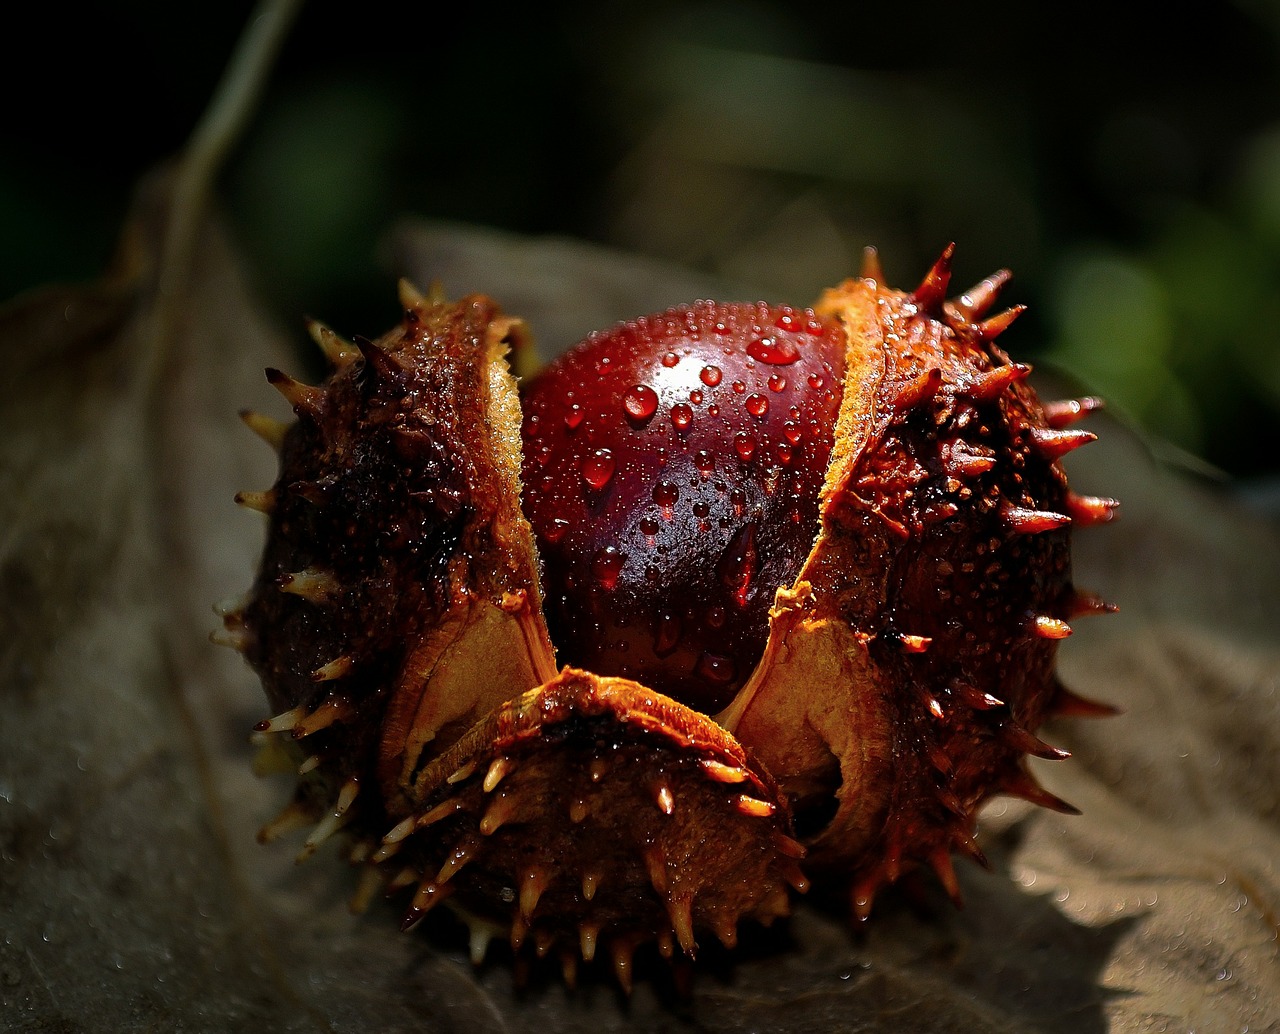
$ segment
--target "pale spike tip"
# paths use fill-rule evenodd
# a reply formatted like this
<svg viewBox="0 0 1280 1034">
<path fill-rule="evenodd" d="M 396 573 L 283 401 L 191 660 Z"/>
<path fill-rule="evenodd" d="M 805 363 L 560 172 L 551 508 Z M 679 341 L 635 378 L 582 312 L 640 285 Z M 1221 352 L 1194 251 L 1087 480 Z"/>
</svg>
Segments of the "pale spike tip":
<svg viewBox="0 0 1280 1034">
<path fill-rule="evenodd" d="M 878 285 L 885 283 L 885 277 L 877 249 L 873 246 L 867 246 L 863 249 L 860 275 L 862 279 L 872 281 Z"/>
<path fill-rule="evenodd" d="M 398 280 L 397 289 L 398 299 L 402 307 L 406 309 L 419 309 L 427 307 L 430 303 L 429 297 L 405 276 Z"/>
<path fill-rule="evenodd" d="M 279 392 L 297 413 L 315 413 L 320 407 L 325 394 L 323 389 L 299 381 L 277 368 L 267 368 L 265 373 L 267 381 Z"/>
<path fill-rule="evenodd" d="M 352 346 L 337 335 L 330 327 L 318 320 L 308 317 L 305 321 L 306 329 L 313 342 L 320 350 L 328 362 L 335 368 L 342 368 L 355 358 L 356 352 Z"/>
<path fill-rule="evenodd" d="M 249 409 L 240 409 L 239 416 L 246 426 L 277 452 L 282 448 L 286 433 L 290 425 L 276 419 Z"/>
</svg>

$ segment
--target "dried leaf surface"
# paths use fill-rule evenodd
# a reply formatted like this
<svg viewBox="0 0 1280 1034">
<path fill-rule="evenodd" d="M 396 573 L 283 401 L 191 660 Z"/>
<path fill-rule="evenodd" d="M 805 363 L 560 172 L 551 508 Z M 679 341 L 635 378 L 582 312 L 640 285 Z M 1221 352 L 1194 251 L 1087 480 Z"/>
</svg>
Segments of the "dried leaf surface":
<svg viewBox="0 0 1280 1034">
<path fill-rule="evenodd" d="M 1280 1022 L 1280 971 L 1276 953 L 1280 844 L 1280 548 L 1276 533 L 1225 499 L 1158 469 L 1125 430 L 1095 417 L 1104 440 L 1068 460 L 1075 487 L 1123 498 L 1123 521 L 1078 536 L 1077 581 L 1122 604 L 1120 616 L 1082 623 L 1061 654 L 1068 684 L 1126 709 L 1117 720 L 1058 722 L 1046 734 L 1076 757 L 1037 768 L 1046 785 L 1085 810 L 1076 818 L 998 802 L 984 816 L 981 838 L 997 872 L 961 869 L 967 908 L 955 913 L 936 888 L 890 896 L 858 931 L 822 901 L 806 903 L 785 930 L 749 937 L 735 960 L 708 951 L 686 1002 L 660 972 L 624 1001 L 605 974 L 585 970 L 577 994 L 540 968 L 521 994 L 500 951 L 474 970 L 459 932 L 400 935 L 391 906 L 354 918 L 344 909 L 353 875 L 329 852 L 296 869 L 287 846 L 258 847 L 253 835 L 287 797 L 289 780 L 253 777 L 246 730 L 265 713 L 260 688 L 235 655 L 208 644 L 212 602 L 244 591 L 262 542 L 262 522 L 231 505 L 234 491 L 268 485 L 274 460 L 234 416 L 245 405 L 284 415 L 261 376 L 266 364 L 300 368 L 282 334 L 258 315 L 236 258 L 213 227 L 206 231 L 164 376 L 150 389 L 140 373 L 153 340 L 154 260 L 164 207 L 154 199 L 139 210 L 133 267 L 92 287 L 43 291 L 0 310 L 0 346 L 5 352 L 0 475 L 0 886 L 5 913 L 0 949 L 0 998 L 9 1030 L 396 1030 L 1019 1031 L 1258 1030 Z M 688 282 L 605 252 L 433 228 L 408 228 L 396 246 L 406 272 L 421 284 L 440 279 L 451 294 L 524 281 L 524 297 L 499 299 L 538 328 L 574 326 L 562 310 L 579 299 L 596 323 L 661 306 Z M 531 262 L 554 293 L 530 285 Z M 396 318 L 389 276 L 387 326 Z"/>
</svg>

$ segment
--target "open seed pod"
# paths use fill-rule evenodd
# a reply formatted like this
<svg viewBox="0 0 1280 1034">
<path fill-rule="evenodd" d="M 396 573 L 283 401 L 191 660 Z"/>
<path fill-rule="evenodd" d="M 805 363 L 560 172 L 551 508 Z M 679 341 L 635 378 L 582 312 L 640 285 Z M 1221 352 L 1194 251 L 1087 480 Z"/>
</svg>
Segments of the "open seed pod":
<svg viewBox="0 0 1280 1034">
<path fill-rule="evenodd" d="M 268 371 L 299 417 L 288 427 L 252 413 L 245 420 L 282 453 L 276 485 L 238 500 L 271 516 L 263 563 L 247 601 L 223 614 L 227 635 L 259 673 L 276 714 L 258 725 L 268 757 L 286 754 L 302 773 L 294 799 L 263 838 L 308 824 L 303 856 L 341 827 L 373 880 L 405 894 L 407 928 L 445 899 L 472 924 L 474 955 L 496 934 L 521 952 L 559 955 L 570 978 L 579 958 L 608 957 L 626 987 L 637 947 L 692 956 L 708 934 L 732 947 L 741 921 L 773 922 L 815 878 L 847 890 L 854 914 L 866 917 L 878 888 L 924 865 L 958 898 L 951 852 L 981 856 L 973 835 L 977 808 L 1000 792 L 1071 811 L 1034 781 L 1025 757 L 1065 757 L 1034 734 L 1049 713 L 1108 714 L 1056 682 L 1054 654 L 1074 615 L 1111 609 L 1070 583 L 1070 526 L 1111 520 L 1115 502 L 1072 495 L 1057 459 L 1094 436 L 1068 426 L 1097 405 L 1092 399 L 1043 405 L 995 340 L 1020 310 L 986 317 L 1007 273 L 947 302 L 950 247 L 913 293 L 888 290 L 875 260 L 808 310 L 698 303 L 597 333 L 526 385 L 522 401 L 507 358 L 527 347 L 525 328 L 479 295 L 448 304 L 402 286 L 403 324 L 377 341 L 344 342 L 318 324 L 312 331 L 334 368 L 319 388 Z"/>
</svg>

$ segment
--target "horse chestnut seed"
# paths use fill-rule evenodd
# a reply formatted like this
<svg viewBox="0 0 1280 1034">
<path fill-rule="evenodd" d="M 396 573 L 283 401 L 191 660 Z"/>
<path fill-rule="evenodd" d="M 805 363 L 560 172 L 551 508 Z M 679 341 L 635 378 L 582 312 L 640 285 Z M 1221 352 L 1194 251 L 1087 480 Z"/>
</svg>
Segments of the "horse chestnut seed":
<svg viewBox="0 0 1280 1034">
<path fill-rule="evenodd" d="M 629 677 L 708 714 L 723 708 L 750 674 L 764 649 L 775 588 L 791 583 L 811 549 L 817 526 L 818 495 L 829 463 L 845 365 L 845 333 L 838 324 L 790 307 L 703 301 L 597 332 L 556 360 L 529 383 L 523 393 L 524 509 L 534 529 L 541 558 L 546 619 L 561 661 L 602 674 Z"/>
</svg>

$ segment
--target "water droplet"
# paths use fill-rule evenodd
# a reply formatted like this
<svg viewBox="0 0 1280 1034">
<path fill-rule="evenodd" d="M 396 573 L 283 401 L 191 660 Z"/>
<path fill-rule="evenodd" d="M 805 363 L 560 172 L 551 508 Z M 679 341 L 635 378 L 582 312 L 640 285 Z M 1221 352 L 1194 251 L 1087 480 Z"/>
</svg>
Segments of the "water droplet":
<svg viewBox="0 0 1280 1034">
<path fill-rule="evenodd" d="M 713 453 L 708 450 L 700 450 L 694 454 L 694 466 L 705 476 L 709 475 L 715 468 L 715 458 Z"/>
<path fill-rule="evenodd" d="M 612 452 L 606 448 L 596 450 L 583 461 L 581 473 L 584 482 L 591 488 L 595 490 L 601 490 L 608 484 L 614 474 L 615 462 Z"/>
<path fill-rule="evenodd" d="M 661 507 L 672 507 L 679 497 L 679 487 L 668 481 L 660 481 L 654 487 L 652 493 L 653 501 Z"/>
<path fill-rule="evenodd" d="M 746 499 L 746 495 L 744 491 L 740 489 L 734 489 L 730 494 L 730 501 L 734 508 L 735 516 L 741 516 L 745 509 Z"/>
<path fill-rule="evenodd" d="M 612 360 L 607 356 L 602 356 L 596 362 L 595 367 L 595 371 L 599 376 L 603 376 L 608 373 Z"/>
<path fill-rule="evenodd" d="M 707 411 L 709 416 L 713 418 L 720 416 L 720 409 L 718 405 L 713 403 L 709 406 Z"/>
<path fill-rule="evenodd" d="M 746 389 L 746 386 L 744 382 L 735 380 L 732 384 L 732 389 L 735 393 L 740 394 L 744 393 Z"/>
<path fill-rule="evenodd" d="M 736 604 L 741 607 L 746 605 L 758 566 L 758 557 L 754 524 L 749 522 L 736 533 L 722 555 L 717 565 L 717 573 L 722 584 L 733 593 Z"/>
<path fill-rule="evenodd" d="M 682 625 L 679 616 L 669 611 L 664 611 L 659 616 L 655 633 L 653 649 L 656 656 L 662 658 L 671 654 L 677 646 L 682 635 Z"/>
<path fill-rule="evenodd" d="M 698 389 L 694 389 L 690 391 L 689 398 L 691 404 L 695 405 L 701 405 L 704 397 L 702 391 Z"/>
<path fill-rule="evenodd" d="M 692 509 L 695 516 L 704 521 L 709 516 L 710 508 L 708 504 L 700 500 L 694 503 Z"/>
<path fill-rule="evenodd" d="M 695 666 L 694 675 L 708 682 L 717 685 L 724 685 L 732 681 L 734 674 L 734 663 L 731 658 L 709 652 L 703 652 Z"/>
<path fill-rule="evenodd" d="M 580 404 L 574 403 L 570 407 L 565 417 L 565 427 L 571 432 L 577 429 L 581 424 L 585 416 L 585 412 Z"/>
<path fill-rule="evenodd" d="M 793 445 L 799 444 L 803 436 L 802 430 L 794 420 L 785 421 L 783 428 L 784 434 L 788 441 Z"/>
<path fill-rule="evenodd" d="M 766 397 L 758 393 L 753 393 L 746 398 L 745 407 L 748 413 L 753 416 L 759 418 L 763 418 L 769 409 L 769 402 Z"/>
<path fill-rule="evenodd" d="M 537 414 L 528 414 L 524 420 L 522 429 L 524 437 L 528 439 L 536 438 L 541 431 L 541 417 Z"/>
<path fill-rule="evenodd" d="M 560 541 L 569 527 L 569 521 L 559 518 L 554 518 L 551 523 L 544 531 L 544 538 L 548 543 L 553 545 Z"/>
<path fill-rule="evenodd" d="M 810 387 L 815 390 L 821 390 L 825 384 L 825 379 L 822 375 L 815 373 L 809 375 L 807 381 Z"/>
<path fill-rule="evenodd" d="M 700 378 L 705 385 L 709 387 L 715 387 L 722 381 L 722 372 L 719 367 L 713 365 L 703 366 L 703 368 L 700 373 Z"/>
<path fill-rule="evenodd" d="M 673 405 L 670 412 L 671 422 L 676 429 L 682 431 L 687 430 L 691 424 L 693 419 L 693 412 L 690 406 L 685 403 L 678 403 Z"/>
<path fill-rule="evenodd" d="M 660 528 L 660 522 L 655 518 L 650 516 L 646 516 L 639 521 L 639 526 L 642 533 L 651 537 L 656 535 Z"/>
<path fill-rule="evenodd" d="M 784 465 L 789 465 L 793 457 L 793 449 L 790 445 L 780 444 L 777 449 L 777 455 L 780 462 Z"/>
<path fill-rule="evenodd" d="M 646 421 L 655 413 L 658 403 L 658 396 L 655 390 L 647 385 L 639 384 L 633 386 L 626 391 L 623 398 L 623 404 L 628 418 L 634 421 Z"/>
<path fill-rule="evenodd" d="M 734 449 L 740 460 L 744 462 L 749 462 L 755 454 L 757 447 L 756 439 L 748 432 L 742 431 L 735 436 Z"/>
<path fill-rule="evenodd" d="M 775 321 L 775 325 L 780 329 L 787 331 L 795 331 L 801 329 L 801 322 L 793 310 L 785 307 Z"/>
<path fill-rule="evenodd" d="M 624 555 L 614 546 L 606 546 L 597 553 L 592 563 L 592 572 L 598 583 L 605 591 L 612 592 L 615 588 L 625 560 Z"/>
<path fill-rule="evenodd" d="M 793 341 L 785 338 L 776 338 L 768 336 L 753 340 L 747 347 L 746 351 L 752 358 L 769 365 L 789 365 L 798 361 L 801 356 L 799 349 Z"/>
<path fill-rule="evenodd" d="M 778 374 L 774 374 L 769 378 L 767 383 L 770 390 L 776 393 L 782 391 L 787 385 L 787 378 Z"/>
<path fill-rule="evenodd" d="M 661 361 L 662 365 L 667 368 L 673 368 L 680 362 L 680 357 L 674 352 L 669 351 L 663 355 Z"/>
<path fill-rule="evenodd" d="M 722 628 L 727 618 L 727 614 L 724 607 L 715 604 L 706 611 L 706 622 L 708 626 L 714 629 L 718 629 Z"/>
</svg>

